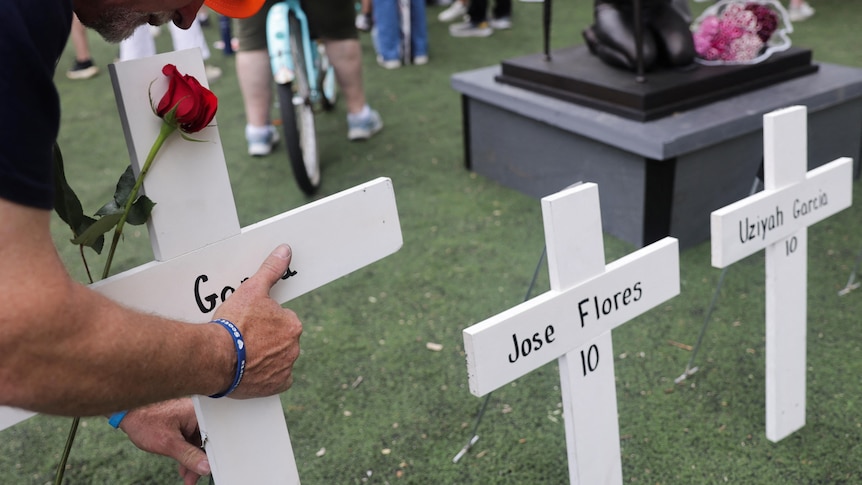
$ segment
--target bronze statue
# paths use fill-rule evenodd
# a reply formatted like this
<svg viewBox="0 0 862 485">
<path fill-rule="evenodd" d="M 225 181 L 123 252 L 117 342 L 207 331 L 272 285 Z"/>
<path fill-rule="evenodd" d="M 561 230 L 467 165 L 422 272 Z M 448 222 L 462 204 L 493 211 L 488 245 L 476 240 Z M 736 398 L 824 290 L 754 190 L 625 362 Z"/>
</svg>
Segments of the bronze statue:
<svg viewBox="0 0 862 485">
<path fill-rule="evenodd" d="M 594 13 L 594 24 L 583 31 L 583 36 L 591 53 L 607 64 L 639 73 L 661 67 L 672 68 L 687 66 L 693 63 L 695 56 L 695 51 L 689 24 L 690 20 L 685 13 L 674 7 L 673 0 L 595 0 Z M 639 12 L 640 24 L 634 21 Z M 638 57 L 640 44 L 640 66 Z"/>
</svg>

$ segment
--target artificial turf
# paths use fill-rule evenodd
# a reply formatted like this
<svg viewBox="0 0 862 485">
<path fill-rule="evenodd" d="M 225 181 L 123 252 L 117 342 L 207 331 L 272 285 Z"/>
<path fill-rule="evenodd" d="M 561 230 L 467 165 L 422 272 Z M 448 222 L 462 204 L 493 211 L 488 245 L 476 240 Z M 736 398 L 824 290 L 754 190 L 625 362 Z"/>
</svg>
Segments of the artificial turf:
<svg viewBox="0 0 862 485">
<path fill-rule="evenodd" d="M 282 398 L 301 478 L 306 484 L 567 484 L 568 478 L 557 364 L 550 364 L 492 393 L 473 449 L 455 465 L 451 460 L 471 436 L 482 400 L 469 394 L 461 330 L 524 300 L 544 244 L 540 202 L 469 172 L 464 168 L 460 97 L 449 85 L 450 75 L 541 50 L 541 4 L 514 2 L 514 28 L 483 39 L 454 39 L 435 16 L 443 7 L 428 7 L 431 63 L 392 71 L 377 68 L 369 35 L 362 34 L 368 102 L 383 115 L 386 128 L 365 144 L 347 142 L 343 101 L 333 113 L 319 117 L 318 135 L 323 163 L 322 197 L 383 175 L 393 179 L 405 245 L 396 254 L 290 303 L 305 326 L 294 386 Z M 859 181 L 854 183 L 854 206 L 809 229 L 807 424 L 777 444 L 764 438 L 764 256 L 758 253 L 730 267 L 695 365 L 701 369 L 679 385 L 673 381 L 686 367 L 721 271 L 711 266 L 708 241 L 681 253 L 681 295 L 613 331 L 623 475 L 625 483 L 673 484 L 862 484 L 862 419 L 859 414 L 862 391 L 862 341 L 854 325 L 862 318 L 862 289 L 839 298 L 862 245 Z M 107 200 L 128 159 L 107 72 L 87 81 L 69 81 L 62 73 L 71 63 L 71 45 L 59 63 L 56 80 L 63 104 L 61 140 L 68 178 L 92 212 Z M 245 154 L 244 117 L 232 58 L 214 50 L 211 62 L 223 68 L 225 75 L 211 86 L 220 99 L 217 121 L 243 226 L 309 202 L 295 187 L 285 153 L 255 159 Z M 172 460 L 140 452 L 100 417 L 83 419 L 66 472 L 66 483 L 123 484 L 179 483 Z M 0 433 L 0 484 L 51 483 L 71 419 L 40 416 Z M 794 26 L 793 44 L 813 49 L 815 61 L 862 67 L 857 27 L 862 24 L 862 5 L 856 0 L 815 0 L 816 16 Z M 554 3 L 553 46 L 580 45 L 580 30 L 591 21 L 591 2 Z M 120 271 L 152 258 L 145 229 L 128 230 L 114 267 Z M 68 231 L 56 220 L 53 227 L 57 246 L 73 277 L 85 279 L 77 249 L 68 242 Z M 90 33 L 95 62 L 103 68 L 116 56 L 116 48 Z M 636 249 L 607 235 L 606 256 L 610 262 Z M 541 269 L 533 296 L 548 289 L 547 270 Z M 171 48 L 168 34 L 157 39 L 161 51 Z M 215 41 L 218 29 L 210 27 L 206 36 Z M 429 342 L 443 345 L 439 352 L 427 349 Z M 691 3 L 697 13 L 705 4 Z"/>
</svg>

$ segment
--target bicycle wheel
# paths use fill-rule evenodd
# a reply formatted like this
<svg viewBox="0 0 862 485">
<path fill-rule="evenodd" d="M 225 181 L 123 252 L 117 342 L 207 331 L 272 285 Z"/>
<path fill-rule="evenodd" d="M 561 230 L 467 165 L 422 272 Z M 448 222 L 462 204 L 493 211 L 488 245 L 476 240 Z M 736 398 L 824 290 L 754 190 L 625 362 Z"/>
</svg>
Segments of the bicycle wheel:
<svg viewBox="0 0 862 485">
<path fill-rule="evenodd" d="M 300 22 L 292 13 L 288 18 L 289 30 L 289 46 L 293 58 L 295 79 L 290 84 L 277 84 L 277 92 L 281 113 L 286 146 L 295 180 L 302 191 L 307 195 L 314 195 L 320 184 L 319 156 L 317 148 L 314 114 L 310 98 L 310 87 L 303 48 L 302 32 Z"/>
</svg>

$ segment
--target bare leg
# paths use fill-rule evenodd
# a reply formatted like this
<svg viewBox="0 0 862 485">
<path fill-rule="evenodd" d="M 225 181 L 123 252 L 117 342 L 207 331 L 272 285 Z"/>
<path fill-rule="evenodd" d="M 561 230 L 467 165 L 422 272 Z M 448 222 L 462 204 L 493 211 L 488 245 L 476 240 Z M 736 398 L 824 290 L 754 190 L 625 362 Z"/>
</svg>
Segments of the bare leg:
<svg viewBox="0 0 862 485">
<path fill-rule="evenodd" d="M 85 28 L 81 23 L 75 14 L 73 18 L 71 30 L 71 38 L 75 51 L 76 60 L 81 61 L 85 61 L 90 60 L 91 56 Z"/>
<path fill-rule="evenodd" d="M 361 46 L 358 39 L 334 40 L 321 39 L 326 49 L 327 55 L 334 68 L 338 83 L 345 98 L 348 112 L 354 114 L 362 112 L 366 104 L 362 74 Z"/>
<path fill-rule="evenodd" d="M 248 124 L 257 127 L 263 127 L 271 124 L 270 113 L 272 102 L 272 81 L 269 56 L 267 50 L 254 50 L 252 51 L 240 51 L 236 53 L 236 68 Z"/>
</svg>

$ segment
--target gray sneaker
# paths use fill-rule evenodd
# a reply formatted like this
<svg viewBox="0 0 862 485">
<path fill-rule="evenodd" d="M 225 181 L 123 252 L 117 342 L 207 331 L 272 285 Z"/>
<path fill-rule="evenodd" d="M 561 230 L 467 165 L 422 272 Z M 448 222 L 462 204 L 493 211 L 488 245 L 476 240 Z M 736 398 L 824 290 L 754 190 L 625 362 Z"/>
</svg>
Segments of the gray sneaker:
<svg viewBox="0 0 862 485">
<path fill-rule="evenodd" d="M 505 17 L 495 18 L 489 21 L 489 26 L 495 30 L 504 30 L 512 28 L 512 22 L 510 17 L 506 16 Z"/>
<path fill-rule="evenodd" d="M 349 114 L 348 117 L 348 134 L 347 136 L 350 141 L 355 141 L 366 140 L 380 131 L 383 127 L 382 119 L 377 111 L 372 109 L 367 117 L 357 120 L 353 120 Z"/>
<path fill-rule="evenodd" d="M 460 23 L 449 25 L 450 35 L 454 37 L 487 37 L 493 34 L 493 30 L 486 21 L 478 24 L 474 24 L 469 21 Z"/>
<path fill-rule="evenodd" d="M 246 137 L 248 145 L 248 153 L 252 156 L 265 156 L 269 155 L 280 140 L 279 134 L 277 130 L 274 126 L 270 125 L 267 126 L 267 133 L 263 134 L 257 133 L 252 133 L 251 127 L 247 125 L 246 128 Z"/>
</svg>

